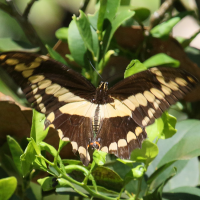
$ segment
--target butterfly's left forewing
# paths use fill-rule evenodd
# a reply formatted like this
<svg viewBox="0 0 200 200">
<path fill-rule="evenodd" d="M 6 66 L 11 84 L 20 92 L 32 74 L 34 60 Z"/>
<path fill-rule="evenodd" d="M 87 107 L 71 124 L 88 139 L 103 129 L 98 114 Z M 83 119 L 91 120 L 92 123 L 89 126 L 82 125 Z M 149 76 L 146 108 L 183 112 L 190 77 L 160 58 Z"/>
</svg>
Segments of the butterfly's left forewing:
<svg viewBox="0 0 200 200">
<path fill-rule="evenodd" d="M 46 56 L 42 56 L 35 54 L 16 52 L 8 52 L 0 55 L 0 65 L 22 89 L 30 105 L 38 111 L 44 113 L 47 117 L 45 123 L 45 127 L 51 124 L 57 129 L 60 137 L 62 139 L 71 141 L 74 152 L 79 151 L 82 162 L 87 165 L 90 159 L 87 150 L 88 140 L 92 137 L 92 133 L 90 129 L 91 117 L 93 110 L 91 101 L 94 97 L 96 88 L 82 76 L 61 63 L 55 61 Z"/>
</svg>

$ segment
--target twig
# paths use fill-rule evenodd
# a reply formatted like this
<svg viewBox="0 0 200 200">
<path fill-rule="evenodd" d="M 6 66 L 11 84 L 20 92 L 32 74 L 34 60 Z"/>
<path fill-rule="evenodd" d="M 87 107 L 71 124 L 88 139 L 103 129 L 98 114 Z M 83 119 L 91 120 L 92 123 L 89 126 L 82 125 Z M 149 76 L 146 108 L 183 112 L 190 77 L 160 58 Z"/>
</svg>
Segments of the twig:
<svg viewBox="0 0 200 200">
<path fill-rule="evenodd" d="M 85 0 L 83 4 L 80 9 L 81 10 L 84 12 L 85 12 L 88 5 L 90 1 L 91 0 Z"/>
<path fill-rule="evenodd" d="M 33 27 L 27 20 L 27 18 L 24 18 L 17 10 L 12 0 L 7 0 L 5 1 L 9 4 L 8 5 L 1 3 L 0 4 L 0 9 L 4 11 L 16 19 L 23 30 L 28 40 L 35 46 L 36 46 L 40 47 L 41 51 L 43 54 L 47 54 L 47 51 L 44 44 L 43 44 L 41 40 L 37 34 Z M 28 15 L 28 14 L 29 13 L 25 14 Z"/>
<path fill-rule="evenodd" d="M 150 22 L 149 30 L 150 30 L 160 22 L 164 17 L 167 11 L 169 11 L 172 7 L 175 1 L 178 1 L 176 0 L 166 0 L 160 7 L 157 11 L 155 11 L 151 17 Z"/>
<path fill-rule="evenodd" d="M 38 0 L 31 0 L 27 5 L 27 7 L 26 7 L 24 12 L 22 16 L 23 18 L 28 19 L 28 15 L 30 12 L 31 8 L 35 2 L 36 1 Z"/>
</svg>

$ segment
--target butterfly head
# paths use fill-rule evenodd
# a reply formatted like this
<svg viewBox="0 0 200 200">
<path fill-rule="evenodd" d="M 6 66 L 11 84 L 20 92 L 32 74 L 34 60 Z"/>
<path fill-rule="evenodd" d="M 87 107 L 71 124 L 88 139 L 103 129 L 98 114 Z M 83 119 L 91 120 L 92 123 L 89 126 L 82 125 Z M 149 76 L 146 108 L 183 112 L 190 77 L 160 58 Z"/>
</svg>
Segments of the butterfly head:
<svg viewBox="0 0 200 200">
<path fill-rule="evenodd" d="M 108 82 L 101 82 L 99 86 L 96 90 L 95 98 L 93 100 L 94 103 L 99 104 L 106 104 L 104 103 L 108 102 L 108 98 L 109 98 L 107 94 L 108 88 Z"/>
<path fill-rule="evenodd" d="M 96 88 L 102 91 L 107 91 L 108 89 L 108 82 L 101 82 L 98 88 Z"/>
</svg>

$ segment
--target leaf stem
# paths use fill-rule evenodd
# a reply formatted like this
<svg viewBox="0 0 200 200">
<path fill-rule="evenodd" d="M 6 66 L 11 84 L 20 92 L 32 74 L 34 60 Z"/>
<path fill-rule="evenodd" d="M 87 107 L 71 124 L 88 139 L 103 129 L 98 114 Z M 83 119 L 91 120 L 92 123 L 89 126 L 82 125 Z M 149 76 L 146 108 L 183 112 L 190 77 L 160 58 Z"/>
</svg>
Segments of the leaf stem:
<svg viewBox="0 0 200 200">
<path fill-rule="evenodd" d="M 141 191 L 142 179 L 144 178 L 142 177 L 138 179 L 138 186 L 137 191 L 135 196 L 135 200 L 139 200 L 139 195 Z"/>
</svg>

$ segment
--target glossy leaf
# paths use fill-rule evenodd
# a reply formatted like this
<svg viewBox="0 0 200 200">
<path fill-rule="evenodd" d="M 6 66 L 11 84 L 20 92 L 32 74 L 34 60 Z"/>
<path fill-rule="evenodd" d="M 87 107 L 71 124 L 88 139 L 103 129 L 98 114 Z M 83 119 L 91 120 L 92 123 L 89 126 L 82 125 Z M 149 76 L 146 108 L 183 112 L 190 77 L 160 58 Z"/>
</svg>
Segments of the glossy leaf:
<svg viewBox="0 0 200 200">
<path fill-rule="evenodd" d="M 100 60 L 98 67 L 98 71 L 101 75 L 102 73 L 104 68 L 107 64 L 109 61 L 111 57 L 114 53 L 114 51 L 113 50 L 109 50 L 109 52 L 108 50 L 104 57 Z"/>
<path fill-rule="evenodd" d="M 192 187 L 196 187 L 199 183 L 199 174 L 200 176 L 199 167 L 199 162 L 197 157 L 191 159 L 187 162 L 184 162 L 187 164 L 183 165 L 183 168 L 181 169 L 177 169 L 177 173 L 165 186 L 165 191 L 169 191 L 178 187 L 188 186 Z M 183 162 L 186 160 L 179 160 L 179 162 Z"/>
<path fill-rule="evenodd" d="M 112 22 L 107 28 L 105 31 L 105 34 L 103 40 L 103 56 L 106 53 L 110 44 L 110 42 L 115 32 L 120 25 L 126 20 L 133 16 L 135 13 L 134 11 L 130 11 L 126 10 L 126 11 L 119 12 L 116 16 L 112 21 Z"/>
<path fill-rule="evenodd" d="M 93 158 L 94 162 L 98 165 L 104 165 L 106 161 L 106 157 L 107 153 L 102 151 L 99 151 L 95 150 L 93 154 Z"/>
<path fill-rule="evenodd" d="M 164 128 L 162 132 L 162 133 L 159 138 L 162 139 L 166 139 L 171 137 L 178 131 L 175 128 L 176 123 L 177 121 L 175 117 L 171 115 L 167 112 L 164 112 L 162 115 L 162 119 L 164 122 Z"/>
<path fill-rule="evenodd" d="M 125 179 L 127 181 L 133 180 L 134 179 L 138 179 L 143 177 L 145 172 L 145 169 L 143 165 L 139 165 L 136 167 L 131 169 L 130 172 L 127 173 Z"/>
<path fill-rule="evenodd" d="M 49 191 L 53 189 L 54 189 L 53 182 L 53 180 L 56 178 L 52 177 L 44 177 L 46 178 L 38 179 L 37 181 L 41 186 L 43 191 Z"/>
<path fill-rule="evenodd" d="M 20 158 L 21 162 L 23 175 L 26 176 L 32 169 L 32 164 L 35 158 L 36 153 L 34 148 L 31 141 L 30 143 L 29 141 L 29 143 L 24 152 L 21 156 Z"/>
<path fill-rule="evenodd" d="M 199 147 L 200 141 L 200 122 L 197 120 L 187 120 L 179 122 L 178 122 L 176 127 L 178 131 L 177 132 L 177 140 L 174 140 L 174 138 L 173 138 L 174 142 L 172 143 L 175 143 L 163 157 L 159 163 L 158 166 L 161 166 L 165 164 L 166 163 L 176 160 L 186 160 L 200 155 L 200 151 Z"/>
<path fill-rule="evenodd" d="M 50 53 L 51 58 L 52 58 L 66 65 L 67 65 L 67 63 L 63 57 L 53 49 L 47 45 L 46 46 L 46 47 L 48 51 L 49 55 Z"/>
<path fill-rule="evenodd" d="M 71 54 L 71 55 L 75 61 L 76 62 L 80 65 L 84 67 L 86 67 L 87 63 L 86 60 L 86 56 L 87 48 L 86 48 L 83 40 L 80 33 L 79 32 L 78 28 L 75 21 L 73 19 L 70 24 L 68 30 L 68 43 Z"/>
<path fill-rule="evenodd" d="M 196 37 L 200 32 L 200 31 L 198 31 L 195 33 L 189 38 L 176 37 L 176 38 L 178 41 L 182 46 L 184 48 L 188 46 L 189 46 L 189 44 L 193 41 L 194 37 L 195 39 Z"/>
<path fill-rule="evenodd" d="M 49 128 L 48 127 L 45 131 L 44 128 L 45 115 L 40 113 L 33 109 L 33 113 L 32 124 L 30 137 L 32 137 L 36 143 L 37 144 L 39 144 L 46 136 L 48 132 Z"/>
<path fill-rule="evenodd" d="M 148 178 L 147 183 L 148 184 L 150 184 L 163 172 L 176 161 L 171 161 L 173 162 L 170 162 L 155 170 L 155 172 Z"/>
<path fill-rule="evenodd" d="M 41 150 L 46 150 L 48 152 L 52 155 L 54 156 L 52 157 L 56 157 L 57 153 L 57 150 L 52 146 L 44 142 L 41 142 L 40 145 Z M 61 160 L 60 156 L 58 156 L 58 159 Z"/>
<path fill-rule="evenodd" d="M 68 28 L 66 27 L 61 27 L 63 28 L 59 28 L 56 32 L 55 34 L 57 38 L 65 42 L 67 42 L 68 38 Z"/>
<path fill-rule="evenodd" d="M 174 59 L 166 54 L 162 53 L 158 53 L 160 54 L 157 54 L 153 56 L 148 59 L 143 63 L 147 69 L 148 68 L 162 65 L 167 66 L 174 67 L 176 67 L 174 68 L 179 67 L 180 63 L 178 60 Z"/>
<path fill-rule="evenodd" d="M 173 168 L 168 177 L 164 182 L 157 187 L 153 193 L 148 195 L 144 197 L 144 200 L 162 200 L 162 196 L 163 188 L 168 181 L 174 176 L 175 176 L 176 172 L 176 168 Z"/>
<path fill-rule="evenodd" d="M 14 177 L 7 177 L 9 178 L 0 179 L 0 199 L 5 200 L 9 200 L 10 198 L 13 194 L 17 187 L 17 179 Z"/>
<path fill-rule="evenodd" d="M 138 60 L 132 60 L 128 66 L 127 66 L 124 74 L 124 78 L 126 78 L 132 75 L 145 70 L 148 69 Z"/>
<path fill-rule="evenodd" d="M 21 41 L 14 40 L 10 38 L 0 38 L 0 51 L 4 52 L 5 51 L 24 51 L 32 53 L 37 52 L 41 49 L 38 47 L 34 47 L 31 45 L 25 42 Z"/>
<path fill-rule="evenodd" d="M 100 6 L 99 13 L 98 17 L 97 28 L 100 33 L 104 30 L 102 29 L 106 27 L 110 24 L 111 24 L 117 12 L 118 8 L 120 4 L 120 0 L 114 0 L 116 1 L 110 0 L 103 0 L 101 1 L 100 2 Z"/>
<path fill-rule="evenodd" d="M 114 190 L 116 191 L 120 191 L 123 186 L 123 180 L 115 171 L 110 169 L 107 167 L 101 166 L 97 166 L 99 167 L 95 167 L 92 171 L 92 174 L 98 186 L 99 185 L 105 187 L 108 189 Z"/>
<path fill-rule="evenodd" d="M 145 20 L 149 17 L 151 13 L 150 10 L 144 7 L 138 7 L 136 8 L 132 8 L 130 9 L 135 11 L 135 13 L 134 17 L 137 21 L 141 22 Z"/>
<path fill-rule="evenodd" d="M 163 193 L 163 200 L 173 200 L 177 199 L 186 200 L 199 200 L 200 196 L 200 190 L 199 188 L 184 186 L 186 187 L 179 187 L 170 191 L 171 192 Z"/>
<path fill-rule="evenodd" d="M 140 149 L 134 149 L 136 150 L 132 151 L 131 156 L 131 160 L 133 160 L 137 162 L 141 162 L 145 163 L 146 166 L 148 166 L 153 160 L 157 155 L 159 150 L 158 149 L 157 145 L 153 143 L 148 140 L 145 140 L 142 144 L 142 148 Z"/>
<path fill-rule="evenodd" d="M 173 28 L 181 19 L 190 14 L 194 12 L 188 11 L 186 12 L 182 12 L 166 21 L 160 24 L 159 24 L 152 29 L 151 30 L 150 32 L 153 37 L 164 39 L 168 39 L 169 36 Z"/>
<path fill-rule="evenodd" d="M 22 174 L 22 169 L 20 159 L 20 157 L 23 153 L 23 151 L 18 143 L 15 139 L 10 136 L 7 136 L 7 140 L 9 147 L 10 150 L 12 155 L 12 158 L 17 169 L 20 175 L 22 176 L 23 172 Z"/>
<path fill-rule="evenodd" d="M 98 13 L 97 28 L 100 35 L 103 29 L 104 17 L 106 13 L 107 2 L 109 1 L 106 0 L 101 0 L 100 3 L 100 7 Z M 100 38 L 99 38 L 100 40 L 102 39 Z"/>
<path fill-rule="evenodd" d="M 135 15 L 133 17 L 136 21 L 141 22 L 145 20 L 149 17 L 151 13 L 149 9 L 144 7 L 127 6 L 122 6 L 118 9 L 120 10 L 118 11 L 127 10 L 135 11 Z"/>
<path fill-rule="evenodd" d="M 148 137 L 148 139 L 152 142 L 157 138 L 159 138 L 162 133 L 164 129 L 164 123 L 165 123 L 162 118 L 161 116 L 160 118 L 156 119 L 154 123 L 151 125 L 146 127 L 145 129 L 147 133 Z"/>
<path fill-rule="evenodd" d="M 80 34 L 80 36 L 81 36 L 85 46 L 92 54 L 94 56 L 93 46 L 92 33 L 90 28 L 90 24 L 84 12 L 80 10 L 80 15 L 77 19 L 74 15 L 73 20 L 75 21 L 78 28 L 78 30 Z"/>
</svg>

